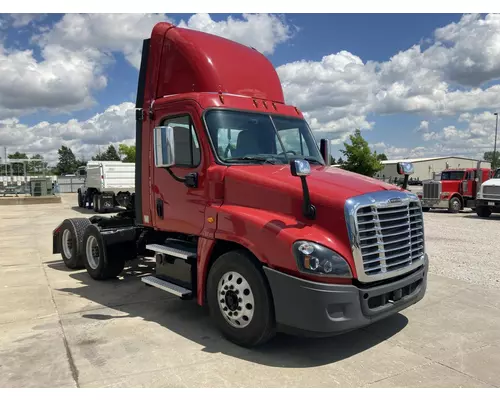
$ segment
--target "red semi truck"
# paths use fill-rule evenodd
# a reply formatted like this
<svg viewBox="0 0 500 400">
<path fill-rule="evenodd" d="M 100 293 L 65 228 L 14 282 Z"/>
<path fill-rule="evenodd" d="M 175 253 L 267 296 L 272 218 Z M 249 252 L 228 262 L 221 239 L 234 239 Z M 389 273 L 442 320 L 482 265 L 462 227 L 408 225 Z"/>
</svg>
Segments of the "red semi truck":
<svg viewBox="0 0 500 400">
<path fill-rule="evenodd" d="M 127 210 L 110 217 L 73 218 L 64 220 L 53 232 L 53 254 L 60 254 L 69 269 L 85 268 L 94 280 L 113 278 L 121 273 L 127 261 L 144 256 L 155 256 L 155 274 L 141 278 L 145 283 L 174 294 L 182 299 L 195 299 L 200 306 L 207 306 L 217 326 L 230 341 L 249 347 L 264 343 L 278 331 L 315 336 L 329 336 L 362 327 L 398 312 L 422 299 L 426 290 L 428 259 L 425 251 L 422 209 L 417 196 L 398 187 L 330 166 L 328 140 L 322 139 L 319 147 L 301 112 L 296 107 L 285 104 L 280 80 L 271 63 L 255 49 L 212 35 L 161 23 L 154 26 L 150 38 L 144 41 L 137 96 L 136 131 L 136 189 Z"/>
<path fill-rule="evenodd" d="M 423 187 L 423 193 L 418 195 L 421 200 L 423 211 L 427 211 L 432 208 L 435 209 L 446 209 L 453 213 L 457 213 L 467 207 L 475 210 L 477 195 L 482 183 L 491 178 L 492 172 L 490 168 L 481 168 L 481 162 L 479 161 L 476 168 L 448 169 L 442 171 L 440 181 L 434 181 L 424 182 Z"/>
</svg>

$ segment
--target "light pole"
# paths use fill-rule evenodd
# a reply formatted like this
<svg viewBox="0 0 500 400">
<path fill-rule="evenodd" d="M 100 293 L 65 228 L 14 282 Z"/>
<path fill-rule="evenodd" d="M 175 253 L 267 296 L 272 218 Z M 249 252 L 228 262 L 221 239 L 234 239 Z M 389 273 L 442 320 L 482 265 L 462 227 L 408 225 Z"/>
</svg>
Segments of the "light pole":
<svg viewBox="0 0 500 400">
<path fill-rule="evenodd" d="M 493 114 L 496 116 L 495 139 L 494 146 L 493 158 L 492 169 L 493 171 L 496 167 L 496 148 L 497 140 L 498 122 L 498 112 Z"/>
</svg>

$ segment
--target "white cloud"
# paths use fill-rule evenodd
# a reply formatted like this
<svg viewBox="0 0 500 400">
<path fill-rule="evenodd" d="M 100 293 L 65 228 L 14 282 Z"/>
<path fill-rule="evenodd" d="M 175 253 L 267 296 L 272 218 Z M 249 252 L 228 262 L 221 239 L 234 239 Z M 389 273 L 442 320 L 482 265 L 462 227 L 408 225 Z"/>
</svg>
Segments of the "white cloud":
<svg viewBox="0 0 500 400">
<path fill-rule="evenodd" d="M 259 51 L 265 54 L 272 54 L 278 44 L 283 43 L 291 38 L 295 31 L 284 20 L 275 15 L 263 14 L 243 14 L 242 19 L 236 19 L 231 16 L 226 20 L 216 22 L 211 18 L 209 14 L 197 14 L 190 17 L 187 22 L 182 20 L 178 25 L 180 27 L 198 30 L 224 37 L 255 48 Z"/>
<path fill-rule="evenodd" d="M 458 23 L 450 24 L 435 31 L 433 40 L 425 41 L 429 47 L 424 48 L 419 44 L 399 52 L 385 62 L 364 61 L 359 57 L 345 50 L 323 57 L 321 61 L 296 61 L 279 67 L 278 72 L 282 80 L 287 101 L 305 110 L 319 132 L 326 133 L 340 141 L 356 128 L 368 130 L 373 127 L 373 122 L 367 121 L 370 114 L 416 113 L 428 116 L 437 115 L 451 116 L 461 113 L 484 109 L 500 108 L 500 85 L 495 84 L 489 87 L 480 87 L 484 83 L 500 78 L 500 15 L 490 15 L 483 17 L 476 15 L 464 15 Z"/>
<path fill-rule="evenodd" d="M 384 152 L 389 158 L 410 157 L 439 156 L 446 155 L 467 156 L 481 159 L 485 152 L 493 150 L 494 142 L 496 118 L 491 112 L 476 113 L 478 114 L 466 113 L 461 114 L 457 119 L 457 123 L 466 124 L 462 128 L 452 125 L 447 126 L 442 129 L 437 131 L 429 129 L 429 124 L 423 124 L 427 126 L 427 130 L 421 132 L 425 146 L 419 146 L 414 148 L 402 147 L 397 147 L 381 142 L 373 144 L 370 146 L 379 152 Z M 496 144 L 499 146 L 500 142 Z"/>
<path fill-rule="evenodd" d="M 105 66 L 114 60 L 114 53 L 121 53 L 130 64 L 139 69 L 142 40 L 150 36 L 152 27 L 158 22 L 170 20 L 165 14 L 66 14 L 50 28 L 42 28 L 32 39 L 32 43 L 39 48 L 41 57 L 36 56 L 36 49 L 24 50 L 5 49 L 0 42 L 0 118 L 15 117 L 38 111 L 49 111 L 55 113 L 67 112 L 87 108 L 95 103 L 94 96 L 95 92 L 105 88 L 107 83 Z M 229 18 L 225 21 L 215 22 L 207 13 L 192 16 L 187 23 L 182 20 L 180 25 L 220 35 L 255 47 L 265 53 L 272 53 L 278 44 L 283 43 L 291 37 L 293 30 L 284 20 L 276 16 L 267 14 L 251 15 L 244 14 L 242 19 Z M 18 14 L 10 17 L 12 27 L 26 26 L 35 19 L 44 15 Z"/>
<path fill-rule="evenodd" d="M 95 52 L 90 49 L 74 52 L 55 45 L 46 46 L 42 51 L 43 61 L 39 62 L 35 59 L 32 50 L 17 51 L 7 50 L 0 46 L 0 106 L 0 118 L 11 117 L 39 109 L 65 112 L 93 105 L 92 91 L 104 88 L 107 82 L 106 78 L 102 73 L 100 66 L 95 60 Z"/>
<path fill-rule="evenodd" d="M 45 16 L 45 14 L 36 14 L 23 13 L 19 14 L 10 14 L 10 16 L 12 20 L 12 26 L 15 28 L 19 28 L 27 26 L 33 22 L 36 21 L 43 19 Z"/>
<path fill-rule="evenodd" d="M 103 151 L 110 144 L 116 145 L 123 143 L 131 144 L 135 142 L 135 104 L 127 102 L 109 107 L 102 113 L 97 114 L 88 120 L 80 121 L 72 119 L 64 123 L 55 123 L 41 122 L 33 126 L 24 125 L 16 118 L 0 120 L 0 136 L 2 140 L 2 145 L 7 146 L 9 155 L 16 151 L 25 152 L 31 155 L 38 153 L 42 154 L 46 160 L 52 163 L 57 163 L 57 150 L 63 145 L 69 146 L 77 157 L 88 159 L 97 153 L 99 146 Z"/>
</svg>

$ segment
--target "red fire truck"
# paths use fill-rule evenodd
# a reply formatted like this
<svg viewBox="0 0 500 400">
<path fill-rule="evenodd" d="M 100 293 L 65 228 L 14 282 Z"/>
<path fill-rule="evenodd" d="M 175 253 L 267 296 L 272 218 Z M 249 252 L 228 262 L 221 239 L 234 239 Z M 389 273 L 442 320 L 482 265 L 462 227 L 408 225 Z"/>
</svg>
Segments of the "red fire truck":
<svg viewBox="0 0 500 400">
<path fill-rule="evenodd" d="M 481 168 L 481 162 L 478 163 L 476 168 L 448 169 L 442 171 L 440 181 L 429 181 L 423 183 L 423 192 L 418 195 L 421 201 L 423 211 L 427 211 L 432 208 L 435 209 L 446 209 L 453 213 L 457 213 L 465 207 L 475 209 L 476 205 L 477 194 L 483 182 L 487 180 L 491 177 L 491 168 Z"/>
<path fill-rule="evenodd" d="M 280 80 L 271 63 L 255 49 L 212 35 L 160 23 L 154 27 L 151 38 L 144 41 L 136 107 L 136 185 L 128 209 L 110 217 L 73 218 L 64 220 L 53 232 L 53 252 L 61 256 L 68 268 L 86 268 L 93 279 L 111 279 L 120 274 L 128 260 L 148 255 L 156 258 L 155 274 L 141 278 L 144 283 L 185 299 L 195 299 L 200 306 L 207 306 L 216 324 L 227 338 L 243 346 L 254 346 L 267 341 L 278 331 L 324 336 L 353 330 L 387 317 L 421 300 L 426 290 L 428 263 L 425 247 L 422 209 L 416 195 L 395 186 L 330 166 L 329 140 L 322 139 L 319 147 L 299 108 L 285 104 Z M 408 178 L 412 165 L 402 165 L 400 171 Z"/>
</svg>

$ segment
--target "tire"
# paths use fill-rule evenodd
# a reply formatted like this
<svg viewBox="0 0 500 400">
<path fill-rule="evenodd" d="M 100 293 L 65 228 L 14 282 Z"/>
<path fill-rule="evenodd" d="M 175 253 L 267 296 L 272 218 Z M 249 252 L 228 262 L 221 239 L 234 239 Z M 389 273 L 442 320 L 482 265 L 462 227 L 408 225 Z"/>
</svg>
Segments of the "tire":
<svg viewBox="0 0 500 400">
<path fill-rule="evenodd" d="M 79 208 L 83 208 L 84 207 L 84 203 L 82 194 L 79 190 L 78 192 L 78 206 Z"/>
<path fill-rule="evenodd" d="M 83 238 L 83 256 L 85 267 L 92 278 L 96 280 L 103 280 L 115 278 L 123 271 L 125 264 L 125 260 L 118 257 L 108 257 L 107 250 L 99 230 L 96 225 L 89 225 L 86 229 Z"/>
<path fill-rule="evenodd" d="M 491 211 L 489 207 L 482 206 L 478 206 L 477 208 L 476 206 L 476 212 L 479 217 L 483 218 L 487 218 L 491 215 Z"/>
<path fill-rule="evenodd" d="M 454 197 L 450 199 L 449 204 L 449 212 L 453 213 L 457 213 L 461 210 L 462 206 L 460 199 L 458 197 Z"/>
<path fill-rule="evenodd" d="M 430 207 L 422 207 L 422 211 L 425 212 L 426 212 L 430 211 Z"/>
<path fill-rule="evenodd" d="M 61 255 L 66 266 L 70 269 L 76 270 L 85 268 L 83 257 L 83 238 L 85 230 L 91 224 L 89 220 L 85 218 L 73 218 L 64 220 L 61 226 L 60 243 Z"/>
<path fill-rule="evenodd" d="M 225 253 L 216 260 L 210 270 L 207 281 L 207 300 L 211 316 L 215 324 L 226 338 L 235 344 L 245 347 L 253 347 L 261 345 L 270 340 L 275 334 L 275 319 L 273 302 L 271 292 L 262 270 L 257 262 L 245 252 L 239 250 Z M 233 312 L 238 313 L 237 318 L 227 316 L 231 310 L 236 307 Z M 222 285 L 219 290 L 219 283 L 235 281 L 234 285 Z M 233 286 L 235 290 L 224 291 L 224 288 Z M 230 323 L 227 318 L 231 318 L 234 322 Z"/>
<path fill-rule="evenodd" d="M 94 212 L 98 213 L 100 212 L 99 207 L 99 196 L 96 194 L 94 194 L 93 199 L 93 208 Z"/>
</svg>

